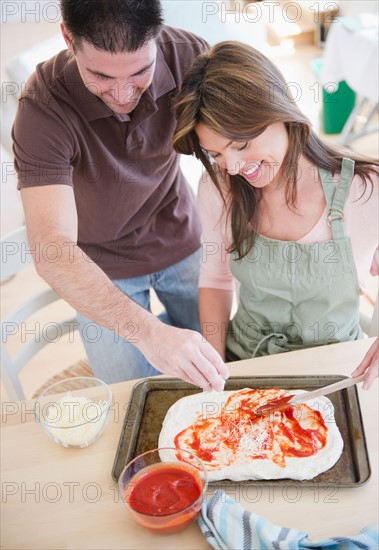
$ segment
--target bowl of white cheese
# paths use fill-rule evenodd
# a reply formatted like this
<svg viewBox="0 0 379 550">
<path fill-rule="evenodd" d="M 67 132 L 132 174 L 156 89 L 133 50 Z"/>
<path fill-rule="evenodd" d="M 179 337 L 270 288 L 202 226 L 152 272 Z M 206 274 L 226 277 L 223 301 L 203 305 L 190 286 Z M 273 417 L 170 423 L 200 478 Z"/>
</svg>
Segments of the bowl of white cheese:
<svg viewBox="0 0 379 550">
<path fill-rule="evenodd" d="M 75 377 L 65 379 L 51 385 L 38 396 L 35 402 L 34 409 L 36 421 L 40 423 L 46 434 L 54 441 L 64 447 L 71 448 L 83 448 L 92 444 L 102 433 L 107 422 L 112 404 L 112 393 L 108 385 L 101 380 L 93 377 Z"/>
</svg>

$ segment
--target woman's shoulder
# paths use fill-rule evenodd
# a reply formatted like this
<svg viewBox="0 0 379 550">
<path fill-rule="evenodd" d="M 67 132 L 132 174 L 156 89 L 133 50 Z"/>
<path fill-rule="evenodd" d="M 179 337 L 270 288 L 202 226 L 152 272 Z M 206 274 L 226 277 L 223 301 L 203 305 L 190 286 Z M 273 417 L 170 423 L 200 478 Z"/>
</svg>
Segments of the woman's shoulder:
<svg viewBox="0 0 379 550">
<path fill-rule="evenodd" d="M 358 173 L 356 167 L 355 169 L 353 177 L 351 181 L 349 192 L 349 200 L 354 202 L 359 201 L 366 201 L 372 198 L 378 197 L 379 191 L 379 166 L 372 164 L 371 166 L 367 163 L 367 170 L 365 170 L 365 175 L 362 174 L 360 169 Z M 341 172 L 334 172 L 332 177 L 335 187 L 338 187 L 339 181 L 341 176 Z"/>
<path fill-rule="evenodd" d="M 367 175 L 363 176 L 359 174 L 355 173 L 354 177 L 353 177 L 350 189 L 349 199 L 353 201 L 362 202 L 360 201 L 377 200 L 379 193 L 379 167 L 375 165 L 372 165 L 372 169 Z"/>
<path fill-rule="evenodd" d="M 210 175 L 207 171 L 204 171 L 201 176 L 199 182 L 197 195 L 199 200 L 211 199 L 217 201 L 215 202 L 219 204 L 223 204 L 226 200 L 228 195 L 228 189 L 227 182 L 224 178 L 219 180 L 219 190 L 216 186 Z"/>
<path fill-rule="evenodd" d="M 211 228 L 213 230 L 220 231 L 224 234 L 229 234 L 230 229 L 229 219 L 227 215 L 227 188 L 222 185 L 219 192 L 211 177 L 205 170 L 199 181 L 197 196 L 197 202 L 199 211 L 203 226 L 203 230 Z M 225 195 L 221 195 L 224 191 Z"/>
<path fill-rule="evenodd" d="M 370 178 L 361 176 L 357 174 L 353 177 L 348 198 L 345 207 L 346 220 L 352 224 L 359 233 L 365 227 L 367 231 L 365 237 L 367 241 L 371 238 L 377 243 L 379 224 L 379 212 L 378 208 L 379 188 L 379 175 L 377 170 L 370 173 Z"/>
</svg>

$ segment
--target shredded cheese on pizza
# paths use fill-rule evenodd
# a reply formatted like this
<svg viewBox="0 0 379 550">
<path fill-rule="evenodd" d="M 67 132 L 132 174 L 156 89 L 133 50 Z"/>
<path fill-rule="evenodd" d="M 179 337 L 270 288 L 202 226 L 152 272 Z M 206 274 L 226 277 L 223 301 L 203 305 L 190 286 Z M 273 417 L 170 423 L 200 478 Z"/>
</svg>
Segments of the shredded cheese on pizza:
<svg viewBox="0 0 379 550">
<path fill-rule="evenodd" d="M 288 394 L 285 390 L 277 389 L 264 390 L 256 389 L 244 389 L 236 392 L 222 392 L 224 399 L 222 405 L 215 394 L 189 396 L 178 401 L 169 411 L 164 422 L 159 441 L 159 447 L 172 446 L 178 448 L 177 459 L 185 460 L 178 449 L 188 450 L 202 460 L 213 479 L 266 479 L 284 477 L 291 477 L 297 479 L 308 479 L 331 467 L 339 457 L 343 449 L 342 439 L 335 424 L 332 430 L 332 436 L 319 407 L 305 403 L 289 406 L 264 416 L 254 413 L 264 403 L 275 401 Z M 192 409 L 193 421 L 173 433 L 179 409 L 181 418 L 184 412 L 180 402 L 185 402 L 187 409 L 191 410 L 191 400 L 196 403 L 196 410 Z M 318 467 L 311 466 L 310 460 L 316 464 L 319 455 Z M 299 465 L 308 466 L 308 473 Z M 212 404 L 211 398 L 217 398 Z M 201 411 L 197 408 L 201 403 Z M 326 398 L 320 398 L 329 402 Z"/>
</svg>

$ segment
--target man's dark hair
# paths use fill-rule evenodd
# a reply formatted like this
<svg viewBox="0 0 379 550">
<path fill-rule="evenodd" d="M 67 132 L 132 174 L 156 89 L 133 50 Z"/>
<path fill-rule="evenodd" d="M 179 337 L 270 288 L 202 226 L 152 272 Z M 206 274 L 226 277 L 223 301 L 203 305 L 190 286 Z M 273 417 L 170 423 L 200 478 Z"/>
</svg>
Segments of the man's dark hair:
<svg viewBox="0 0 379 550">
<path fill-rule="evenodd" d="M 126 52 L 134 52 L 150 40 L 155 38 L 159 33 L 163 24 L 162 11 L 160 0 L 61 0 L 61 8 L 63 23 L 73 43 L 74 49 L 80 49 L 80 41 L 85 41 L 100 49 L 113 53 Z"/>
</svg>

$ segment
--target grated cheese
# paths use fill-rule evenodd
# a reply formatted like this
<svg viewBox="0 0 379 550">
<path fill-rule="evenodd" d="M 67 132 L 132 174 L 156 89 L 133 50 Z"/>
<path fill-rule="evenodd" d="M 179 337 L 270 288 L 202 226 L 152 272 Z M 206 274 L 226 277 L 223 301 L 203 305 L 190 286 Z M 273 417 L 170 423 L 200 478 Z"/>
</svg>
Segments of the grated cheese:
<svg viewBox="0 0 379 550">
<path fill-rule="evenodd" d="M 253 454 L 261 452 L 264 444 L 267 440 L 268 435 L 267 432 L 261 431 L 257 431 L 253 436 L 249 435 L 245 435 L 241 437 L 239 447 L 242 452 Z"/>
<path fill-rule="evenodd" d="M 46 430 L 50 433 L 54 440 L 58 440 L 61 444 L 69 446 L 77 446 L 81 447 L 89 445 L 97 436 L 104 425 L 107 417 L 108 405 L 106 402 L 94 402 L 83 396 L 73 396 L 69 393 L 52 405 L 50 403 L 45 416 L 44 422 Z"/>
<path fill-rule="evenodd" d="M 343 449 L 343 440 L 336 423 L 328 420 L 326 444 L 315 453 L 308 456 L 287 456 L 282 452 L 276 432 L 286 428 L 283 435 L 284 447 L 298 448 L 302 441 L 291 440 L 291 433 L 287 433 L 291 427 L 291 422 L 287 425 L 282 413 L 278 412 L 266 419 L 252 418 L 250 412 L 267 400 L 267 394 L 270 399 L 285 394 L 285 390 L 255 390 L 247 388 L 239 391 L 213 392 L 209 394 L 199 393 L 181 398 L 170 407 L 164 420 L 159 438 L 160 456 L 162 461 L 169 460 L 163 448 L 176 446 L 197 453 L 197 446 L 208 471 L 208 482 L 221 481 L 227 479 L 235 481 L 281 479 L 289 478 L 302 480 L 311 479 L 332 467 L 338 461 Z M 320 397 L 303 405 L 306 409 L 301 419 L 301 428 L 315 429 L 314 423 L 316 411 L 326 421 L 321 411 L 334 411 L 331 402 L 325 397 Z M 209 421 L 206 429 L 202 429 L 202 418 L 199 419 L 199 411 L 210 410 L 219 410 L 220 421 L 214 416 Z M 238 398 L 242 404 L 239 408 L 239 413 L 227 415 L 221 407 L 231 409 L 231 404 L 237 406 Z M 295 394 L 302 393 L 300 389 L 291 391 Z M 212 455 L 208 458 L 207 451 Z"/>
</svg>

